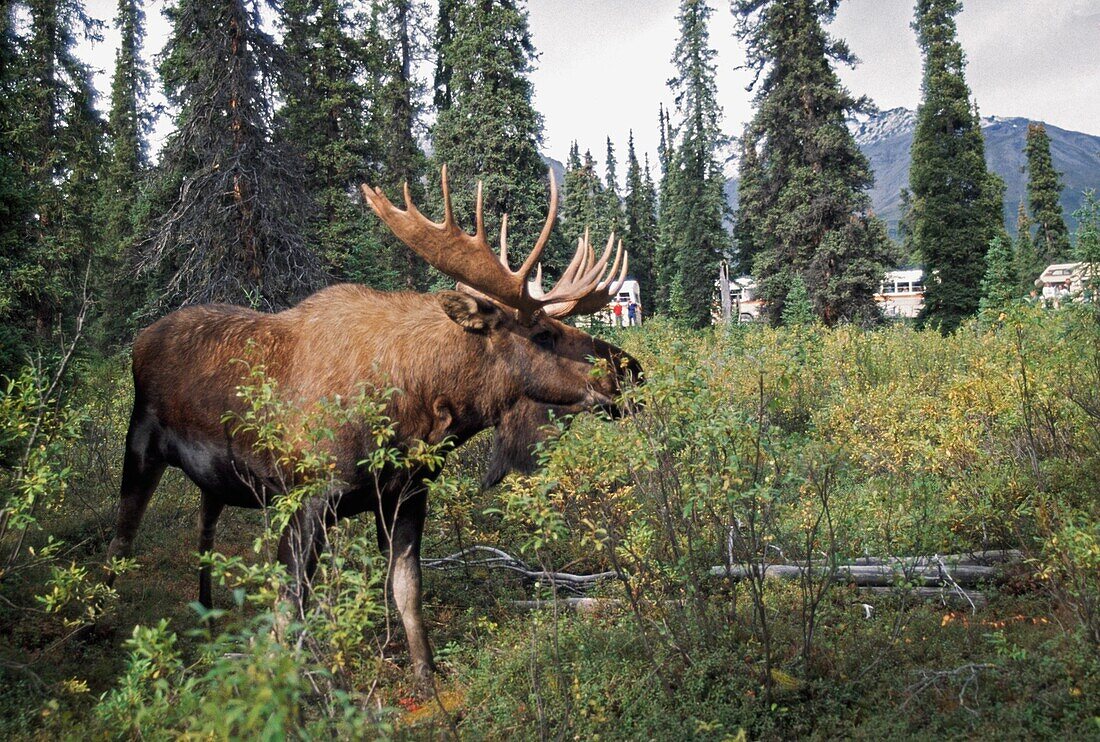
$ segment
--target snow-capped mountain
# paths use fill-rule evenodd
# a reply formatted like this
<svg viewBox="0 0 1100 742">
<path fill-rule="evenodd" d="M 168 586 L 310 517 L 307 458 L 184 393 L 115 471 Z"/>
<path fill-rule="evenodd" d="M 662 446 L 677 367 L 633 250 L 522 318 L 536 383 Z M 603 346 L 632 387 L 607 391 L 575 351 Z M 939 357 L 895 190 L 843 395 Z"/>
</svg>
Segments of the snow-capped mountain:
<svg viewBox="0 0 1100 742">
<path fill-rule="evenodd" d="M 851 129 L 859 146 L 868 157 L 875 175 L 875 184 L 871 192 L 874 211 L 886 222 L 891 235 L 895 237 L 901 213 L 901 190 L 908 185 L 911 146 L 916 123 L 916 112 L 905 108 L 895 108 L 852 122 Z M 1071 230 L 1076 227 L 1070 214 L 1080 207 L 1085 189 L 1100 190 L 1100 136 L 1070 131 L 1046 123 L 1054 165 L 1062 174 L 1062 207 Z M 1025 118 L 990 116 L 981 119 L 985 142 L 987 164 L 1006 181 L 1005 217 L 1008 230 L 1014 234 L 1018 204 L 1027 195 L 1024 147 L 1029 120 Z M 736 183 L 729 182 L 726 190 L 735 206 Z"/>
</svg>

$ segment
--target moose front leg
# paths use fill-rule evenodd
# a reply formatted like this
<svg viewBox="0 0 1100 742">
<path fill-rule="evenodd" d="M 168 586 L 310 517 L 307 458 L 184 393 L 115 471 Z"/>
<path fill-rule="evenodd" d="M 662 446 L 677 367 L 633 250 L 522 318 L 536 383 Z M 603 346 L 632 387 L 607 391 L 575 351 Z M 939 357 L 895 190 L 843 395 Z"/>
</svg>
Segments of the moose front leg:
<svg viewBox="0 0 1100 742">
<path fill-rule="evenodd" d="M 335 511 L 332 496 L 314 497 L 304 503 L 294 515 L 281 536 L 278 548 L 278 560 L 286 566 L 290 582 L 286 597 L 295 619 L 304 618 L 312 578 L 320 555 L 326 544 L 325 530 L 328 522 L 334 518 Z"/>
<path fill-rule="evenodd" d="M 426 492 L 419 492 L 402 501 L 388 519 L 390 528 L 384 528 L 379 515 L 379 540 L 382 551 L 389 561 L 393 597 L 404 627 L 413 669 L 416 676 L 421 681 L 430 682 L 434 668 L 432 652 L 422 618 L 420 548 L 426 512 Z"/>
</svg>

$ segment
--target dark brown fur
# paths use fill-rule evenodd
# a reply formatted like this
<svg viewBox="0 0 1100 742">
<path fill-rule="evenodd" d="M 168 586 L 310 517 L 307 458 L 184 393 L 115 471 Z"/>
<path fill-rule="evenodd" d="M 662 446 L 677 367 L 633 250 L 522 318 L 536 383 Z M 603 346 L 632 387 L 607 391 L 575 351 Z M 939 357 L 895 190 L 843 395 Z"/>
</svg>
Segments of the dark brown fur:
<svg viewBox="0 0 1100 742">
<path fill-rule="evenodd" d="M 402 390 L 392 397 L 387 414 L 396 422 L 398 445 L 420 439 L 435 444 L 449 437 L 459 445 L 484 428 L 497 427 L 487 485 L 497 482 L 511 469 L 532 470 L 531 449 L 551 411 L 561 416 L 601 406 L 617 414 L 613 402 L 625 377 L 641 375 L 639 365 L 623 351 L 553 319 L 540 318 L 528 326 L 494 304 L 456 291 L 436 294 L 384 293 L 351 284 L 324 289 L 288 311 L 270 315 L 222 305 L 187 307 L 165 317 L 142 332 L 134 343 L 135 404 L 128 432 L 117 531 L 109 550 L 111 556 L 129 555 L 143 512 L 167 465 L 181 468 L 202 489 L 200 552 L 212 549 L 217 519 L 224 506 L 260 507 L 257 492 L 271 491 L 279 479 L 268 460 L 254 451 L 249 439 L 232 437 L 224 414 L 242 408 L 235 389 L 243 383 L 245 367 L 234 360 L 263 365 L 283 397 L 307 408 L 322 399 L 354 397 L 364 385 Z M 357 465 L 373 444 L 356 426 L 342 426 L 333 444 L 341 487 L 304 505 L 283 537 L 278 555 L 293 576 L 292 601 L 300 607 L 329 523 L 335 518 L 375 511 L 380 547 L 391 560 L 395 601 L 405 626 L 414 668 L 421 678 L 431 674 L 431 651 L 421 622 L 419 548 L 426 507 L 423 479 L 434 474 L 424 471 L 386 477 L 379 494 L 371 478 Z M 210 575 L 200 572 L 200 601 L 210 606 Z M 592 357 L 608 365 L 609 373 L 592 376 Z"/>
</svg>

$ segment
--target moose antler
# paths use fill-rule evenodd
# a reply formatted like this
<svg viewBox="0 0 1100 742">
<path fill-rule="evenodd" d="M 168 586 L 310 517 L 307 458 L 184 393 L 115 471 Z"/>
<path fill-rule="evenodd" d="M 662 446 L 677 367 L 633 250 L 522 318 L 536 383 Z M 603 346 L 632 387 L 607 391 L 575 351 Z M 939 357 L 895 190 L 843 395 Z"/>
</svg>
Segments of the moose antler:
<svg viewBox="0 0 1100 742">
<path fill-rule="evenodd" d="M 540 309 L 559 317 L 596 310 L 605 306 L 610 297 L 606 290 L 610 282 L 604 273 L 611 251 L 613 236 L 600 259 L 596 260 L 586 234 L 562 278 L 549 292 L 542 292 L 540 266 L 535 287 L 527 280 L 547 244 L 556 216 L 558 200 L 556 180 L 550 171 L 550 206 L 548 215 L 535 246 L 518 271 L 512 271 L 508 264 L 507 214 L 502 218 L 499 258 L 486 242 L 483 218 L 482 183 L 477 184 L 475 235 L 467 234 L 455 221 L 451 203 L 447 169 L 445 164 L 442 169 L 442 188 L 444 199 L 444 222 L 436 223 L 424 216 L 413 204 L 407 182 L 404 187 L 405 211 L 395 207 L 379 189 L 363 184 L 360 189 L 368 204 L 398 238 L 430 264 L 468 288 L 518 312 L 522 320 L 531 321 Z M 621 240 L 610 276 L 624 255 Z M 625 278 L 625 257 L 620 281 Z"/>
<path fill-rule="evenodd" d="M 564 293 L 577 279 L 578 275 L 588 272 L 587 266 L 591 266 L 590 272 L 603 278 L 584 296 L 576 300 L 556 300 L 544 307 L 544 312 L 549 316 L 561 319 L 567 317 L 594 313 L 606 307 L 622 287 L 628 272 L 628 253 L 623 248 L 622 240 L 618 240 L 618 247 L 610 270 L 604 273 L 615 239 L 614 232 L 610 236 L 603 253 L 597 262 L 589 238 L 588 228 L 578 241 L 578 248 L 570 265 L 549 293 L 542 290 L 542 265 L 538 265 L 535 278 L 532 283 L 531 294 L 537 297 L 551 296 L 558 292 Z"/>
</svg>

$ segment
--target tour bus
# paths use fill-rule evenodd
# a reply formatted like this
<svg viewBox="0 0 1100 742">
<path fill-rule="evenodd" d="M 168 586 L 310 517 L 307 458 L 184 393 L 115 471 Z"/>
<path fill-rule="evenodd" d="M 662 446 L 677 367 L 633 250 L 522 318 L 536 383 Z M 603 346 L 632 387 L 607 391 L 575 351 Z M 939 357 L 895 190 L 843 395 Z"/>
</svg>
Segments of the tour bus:
<svg viewBox="0 0 1100 742">
<path fill-rule="evenodd" d="M 874 298 L 887 318 L 916 318 L 923 306 L 924 285 L 922 268 L 892 270 L 886 273 Z M 734 316 L 741 322 L 753 322 L 762 320 L 764 303 L 757 295 L 757 284 L 751 276 L 743 276 L 730 281 L 731 307 Z"/>
<path fill-rule="evenodd" d="M 1089 264 L 1082 262 L 1051 264 L 1043 272 L 1035 282 L 1035 286 L 1043 301 L 1048 306 L 1058 307 L 1065 300 L 1081 300 L 1085 295 L 1085 290 L 1092 273 Z"/>
<path fill-rule="evenodd" d="M 760 321 L 762 318 L 764 302 L 756 296 L 756 282 L 752 277 L 745 275 L 730 281 L 730 292 L 732 316 L 736 317 L 738 322 L 749 322 Z"/>
<path fill-rule="evenodd" d="M 892 270 L 886 273 L 874 298 L 882 310 L 885 317 L 897 319 L 905 318 L 910 319 L 917 317 L 923 307 L 924 285 L 923 269 L 918 268 Z"/>
</svg>

